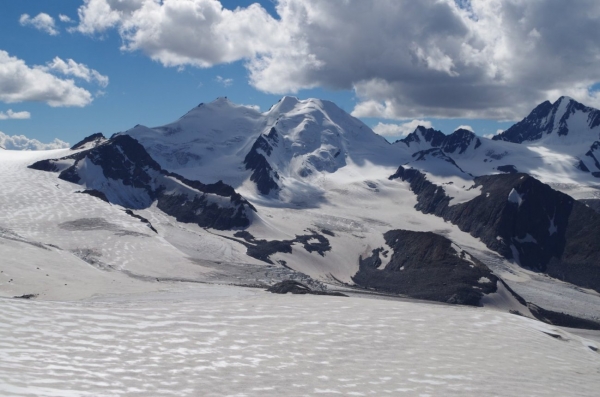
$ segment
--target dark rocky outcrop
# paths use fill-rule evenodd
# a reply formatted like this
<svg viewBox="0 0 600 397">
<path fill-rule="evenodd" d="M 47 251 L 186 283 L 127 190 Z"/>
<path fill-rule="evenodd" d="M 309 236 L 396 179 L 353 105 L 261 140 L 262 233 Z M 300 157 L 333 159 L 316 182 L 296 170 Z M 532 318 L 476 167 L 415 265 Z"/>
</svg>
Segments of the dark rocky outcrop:
<svg viewBox="0 0 600 397">
<path fill-rule="evenodd" d="M 491 249 L 510 259 L 514 258 L 522 266 L 546 273 L 553 277 L 584 287 L 600 291 L 600 247 L 597 240 L 600 235 L 600 214 L 567 195 L 555 190 L 526 174 L 504 174 L 483 176 L 474 178 L 475 185 L 481 188 L 481 194 L 468 202 L 450 206 L 450 199 L 445 193 L 443 188 L 433 184 L 419 171 L 400 167 L 393 177 L 408 181 L 417 198 L 416 209 L 422 212 L 434 214 L 457 225 L 460 229 L 480 239 Z"/>
<path fill-rule="evenodd" d="M 600 213 L 600 199 L 580 199 L 582 200 L 577 200 L 592 209 L 598 213 Z"/>
<path fill-rule="evenodd" d="M 208 227 L 221 230 L 248 226 L 250 222 L 248 215 L 256 209 L 232 188 L 221 181 L 213 184 L 207 184 L 187 179 L 179 175 L 165 171 L 160 166 L 135 139 L 127 135 L 116 135 L 102 145 L 63 158 L 58 160 L 74 160 L 72 165 L 60 171 L 59 178 L 71 182 L 88 186 L 83 192 L 131 209 L 141 209 L 149 207 L 153 202 L 157 202 L 157 207 L 166 213 L 185 223 L 195 223 L 202 227 Z M 56 160 L 44 160 L 33 164 L 29 168 L 45 171 L 59 171 Z M 104 178 L 97 178 L 98 168 Z M 96 171 L 89 170 L 96 167 Z M 90 175 L 91 171 L 97 174 Z"/>
<path fill-rule="evenodd" d="M 297 244 L 301 244 L 304 249 L 310 253 L 315 252 L 324 257 L 325 253 L 331 250 L 329 240 L 315 231 L 309 230 L 310 234 L 302 235 L 298 235 L 292 240 L 263 240 L 255 239 L 253 235 L 246 231 L 239 231 L 233 235 L 239 239 L 229 238 L 246 246 L 247 250 L 247 255 L 270 264 L 273 264 L 270 256 L 276 253 L 292 253 L 292 245 Z"/>
<path fill-rule="evenodd" d="M 590 172 L 589 168 L 585 165 L 582 160 L 579 160 L 575 165 L 575 167 L 581 171 L 586 172 Z"/>
<path fill-rule="evenodd" d="M 19 296 L 15 296 L 12 298 L 19 299 L 24 299 L 28 300 L 33 299 L 39 296 L 39 294 L 26 294 Z"/>
<path fill-rule="evenodd" d="M 410 147 L 411 143 L 418 143 L 425 142 L 430 144 L 434 148 L 440 148 L 443 152 L 447 153 L 462 154 L 475 142 L 474 148 L 477 149 L 481 144 L 480 139 L 471 131 L 464 129 L 459 129 L 448 135 L 443 134 L 442 132 L 431 128 L 426 128 L 420 125 L 417 129 L 406 137 L 395 142 L 401 142 Z"/>
<path fill-rule="evenodd" d="M 272 293 L 283 294 L 291 293 L 292 294 L 306 294 L 319 295 L 340 296 L 344 297 L 348 296 L 339 292 L 334 292 L 314 290 L 311 289 L 307 286 L 297 281 L 293 280 L 285 280 L 268 288 L 267 291 Z"/>
<path fill-rule="evenodd" d="M 497 167 L 497 170 L 504 173 L 514 174 L 519 172 L 518 171 L 517 168 L 513 165 L 502 165 Z"/>
<path fill-rule="evenodd" d="M 595 141 L 590 147 L 590 149 L 586 152 L 585 156 L 590 158 L 593 162 L 597 170 L 600 170 L 600 163 L 599 159 L 600 155 L 600 141 Z M 592 173 L 595 177 L 598 171 Z"/>
<path fill-rule="evenodd" d="M 269 156 L 272 152 L 273 146 L 277 146 L 279 139 L 276 129 L 272 127 L 268 135 L 260 135 L 255 142 L 250 151 L 246 156 L 244 160 L 245 168 L 253 171 L 250 178 L 256 184 L 258 191 L 262 194 L 267 195 L 272 191 L 277 191 L 279 188 L 278 182 L 279 178 L 278 172 L 274 171 L 265 156 Z"/>
<path fill-rule="evenodd" d="M 433 147 L 440 147 L 444 142 L 446 138 L 446 135 L 440 131 L 432 128 L 427 128 L 422 126 L 418 126 L 415 131 L 411 133 L 404 138 L 395 142 L 402 142 L 409 146 L 413 142 L 417 143 L 421 143 L 423 141 L 429 143 Z"/>
<path fill-rule="evenodd" d="M 102 192 L 98 190 L 94 189 L 87 189 L 85 190 L 76 192 L 78 193 L 87 194 L 93 197 L 95 197 L 101 199 L 101 200 L 106 202 L 109 203 L 109 201 L 105 194 Z"/>
<path fill-rule="evenodd" d="M 150 222 L 149 220 L 137 214 L 130 210 L 125 210 L 125 213 L 132 217 L 137 219 L 146 224 L 153 232 L 158 233 L 157 231 Z"/>
<path fill-rule="evenodd" d="M 600 323 L 591 320 L 578 317 L 565 313 L 548 310 L 531 303 L 529 303 L 528 308 L 535 318 L 543 322 L 554 325 L 559 326 L 574 328 L 594 330 L 600 330 Z"/>
<path fill-rule="evenodd" d="M 379 255 L 385 250 L 381 248 L 373 250 L 370 257 L 360 258 L 359 270 L 352 279 L 357 285 L 382 292 L 406 295 L 412 298 L 467 305 L 478 306 L 483 295 L 496 292 L 498 279 L 486 266 L 443 236 L 430 232 L 418 232 L 403 230 L 391 230 L 384 234 L 385 242 L 393 251 L 390 261 L 383 269 L 379 269 L 382 263 Z"/>
</svg>

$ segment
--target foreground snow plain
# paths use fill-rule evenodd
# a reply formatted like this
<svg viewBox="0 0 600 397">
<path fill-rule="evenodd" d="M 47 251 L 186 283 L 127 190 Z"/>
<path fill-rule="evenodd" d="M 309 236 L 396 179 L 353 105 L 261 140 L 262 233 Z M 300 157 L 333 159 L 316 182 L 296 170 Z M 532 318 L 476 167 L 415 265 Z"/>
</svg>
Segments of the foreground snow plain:
<svg viewBox="0 0 600 397">
<path fill-rule="evenodd" d="M 594 351 L 600 344 L 527 318 L 481 309 L 416 302 L 319 296 L 276 295 L 254 289 L 208 285 L 186 287 L 170 285 L 160 292 L 69 302 L 2 300 L 3 319 L 0 325 L 0 394 L 4 396 L 266 396 L 335 395 L 358 396 L 453 396 L 595 396 L 600 385 L 600 354 Z"/>
</svg>

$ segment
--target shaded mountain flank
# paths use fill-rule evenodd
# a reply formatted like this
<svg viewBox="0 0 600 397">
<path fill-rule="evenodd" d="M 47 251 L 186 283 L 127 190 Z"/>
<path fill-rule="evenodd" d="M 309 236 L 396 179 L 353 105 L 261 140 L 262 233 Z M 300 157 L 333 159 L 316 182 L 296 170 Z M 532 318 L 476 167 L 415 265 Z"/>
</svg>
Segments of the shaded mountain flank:
<svg viewBox="0 0 600 397">
<path fill-rule="evenodd" d="M 272 191 L 278 191 L 279 187 L 278 183 L 279 177 L 278 173 L 274 171 L 265 156 L 271 155 L 274 146 L 278 146 L 279 138 L 278 134 L 275 128 L 271 128 L 270 132 L 266 135 L 262 134 L 257 138 L 251 149 L 244 159 L 245 169 L 253 171 L 250 178 L 256 185 L 259 192 L 264 195 L 268 195 Z"/>
<path fill-rule="evenodd" d="M 384 252 L 383 247 L 373 250 L 370 257 L 360 258 L 359 270 L 352 279 L 357 285 L 382 292 L 406 295 L 412 298 L 475 306 L 479 306 L 483 295 L 496 292 L 498 279 L 489 268 L 445 237 L 431 232 L 418 232 L 403 230 L 390 230 L 383 235 L 386 243 L 393 251 L 390 262 L 381 269 L 382 261 L 381 256 Z"/>
<path fill-rule="evenodd" d="M 409 182 L 411 189 L 417 196 L 416 209 L 424 213 L 434 214 L 456 225 L 462 230 L 481 240 L 491 249 L 527 268 L 546 273 L 551 276 L 583 287 L 600 291 L 600 247 L 597 240 L 600 235 L 600 214 L 583 204 L 526 174 L 517 173 L 481 176 L 474 178 L 475 187 L 481 187 L 481 194 L 468 202 L 450 206 L 450 197 L 446 195 L 444 189 L 432 183 L 418 170 L 401 167 L 389 179 L 399 179 Z"/>
<path fill-rule="evenodd" d="M 568 97 L 561 97 L 553 104 L 548 101 L 546 101 L 537 106 L 527 117 L 512 126 L 505 131 L 493 137 L 492 140 L 499 140 L 517 143 L 522 143 L 526 141 L 536 141 L 556 130 L 557 136 L 565 136 L 569 135 L 568 121 L 570 117 L 578 113 L 585 115 L 586 121 L 586 127 L 590 129 L 600 126 L 600 110 L 588 107 Z"/>
<path fill-rule="evenodd" d="M 90 149 L 97 146 L 101 144 L 107 140 L 103 134 L 99 132 L 91 135 L 85 138 L 71 147 L 70 149 L 73 150 L 86 149 Z"/>
<path fill-rule="evenodd" d="M 383 247 L 372 250 L 371 255 L 366 257 L 359 257 L 359 270 L 352 279 L 356 285 L 379 292 L 404 295 L 413 298 L 462 305 L 481 306 L 483 296 L 498 292 L 500 286 L 512 296 L 514 307 L 522 307 L 522 313 L 513 309 L 510 313 L 522 315 L 529 312 L 532 317 L 549 324 L 574 328 L 600 330 L 600 323 L 565 313 L 548 310 L 528 302 L 510 288 L 506 282 L 493 274 L 488 267 L 445 237 L 431 232 L 420 232 L 404 230 L 390 230 L 384 234 L 385 243 L 392 249 L 390 261 L 384 266 L 381 258 L 387 258 L 390 252 Z"/>
<path fill-rule="evenodd" d="M 481 144 L 481 140 L 471 131 L 464 129 L 458 129 L 449 135 L 445 135 L 443 132 L 430 128 L 426 128 L 422 126 L 418 126 L 411 134 L 400 140 L 396 141 L 396 143 L 401 142 L 410 147 L 412 143 L 427 143 L 433 148 L 439 148 L 445 153 L 455 153 L 462 154 L 474 143 L 474 149 L 477 149 Z"/>
<path fill-rule="evenodd" d="M 179 175 L 165 171 L 160 166 L 135 139 L 127 135 L 118 135 L 103 143 L 88 150 L 58 159 L 43 160 L 30 165 L 29 168 L 45 171 L 58 172 L 61 179 L 84 186 L 96 196 L 129 209 L 145 209 L 157 201 L 157 207 L 167 214 L 173 216 L 180 222 L 197 224 L 202 227 L 208 227 L 222 230 L 248 226 L 250 222 L 250 213 L 256 209 L 231 187 L 220 181 L 213 184 L 204 184 L 198 181 L 191 181 Z"/>
</svg>

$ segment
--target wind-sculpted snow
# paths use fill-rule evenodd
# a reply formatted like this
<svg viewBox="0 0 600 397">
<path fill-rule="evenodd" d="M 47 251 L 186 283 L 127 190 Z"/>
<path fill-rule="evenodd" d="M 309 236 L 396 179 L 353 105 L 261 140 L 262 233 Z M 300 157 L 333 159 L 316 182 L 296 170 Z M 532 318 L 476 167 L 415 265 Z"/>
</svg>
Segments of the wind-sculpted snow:
<svg viewBox="0 0 600 397">
<path fill-rule="evenodd" d="M 600 385 L 600 354 L 594 351 L 600 345 L 550 326 L 518 316 L 479 309 L 406 302 L 310 295 L 281 295 L 222 287 L 203 287 L 194 289 L 118 299 L 68 303 L 4 300 L 0 330 L 0 394 L 7 396 L 77 396 L 81 397 L 136 396 L 219 396 L 228 395 L 263 396 L 340 395 L 353 396 L 380 395 L 533 396 L 595 396 Z"/>
</svg>

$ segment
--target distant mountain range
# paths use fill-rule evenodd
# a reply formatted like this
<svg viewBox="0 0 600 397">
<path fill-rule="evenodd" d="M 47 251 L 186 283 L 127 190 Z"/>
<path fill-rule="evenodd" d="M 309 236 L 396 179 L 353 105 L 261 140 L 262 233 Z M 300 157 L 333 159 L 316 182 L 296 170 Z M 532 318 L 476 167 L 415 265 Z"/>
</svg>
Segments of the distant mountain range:
<svg viewBox="0 0 600 397">
<path fill-rule="evenodd" d="M 578 286 L 600 292 L 600 214 L 594 210 L 600 201 L 600 112 L 566 97 L 540 104 L 526 118 L 490 140 L 462 128 L 449 135 L 424 126 L 392 144 L 334 104 L 324 100 L 284 97 L 264 114 L 221 98 L 194 108 L 172 124 L 151 128 L 140 125 L 106 139 L 101 133 L 90 136 L 58 156 L 31 163 L 32 169 L 57 173 L 58 178 L 78 186 L 79 191 L 129 210 L 160 211 L 187 228 L 197 225 L 230 249 L 272 266 L 280 266 L 324 282 L 453 303 L 481 305 L 507 287 L 499 269 L 485 258 L 499 254 L 505 266 L 520 266 Z M 521 305 L 525 300 L 511 289 L 513 300 L 510 305 Z M 208 253 L 203 259 L 224 260 L 220 253 Z M 163 234 L 173 245 L 177 237 Z"/>
</svg>

